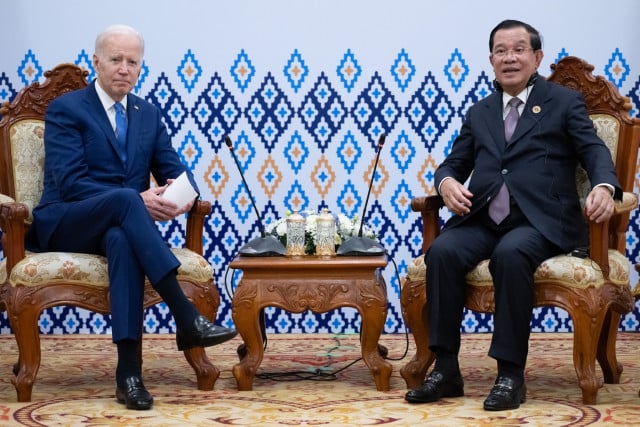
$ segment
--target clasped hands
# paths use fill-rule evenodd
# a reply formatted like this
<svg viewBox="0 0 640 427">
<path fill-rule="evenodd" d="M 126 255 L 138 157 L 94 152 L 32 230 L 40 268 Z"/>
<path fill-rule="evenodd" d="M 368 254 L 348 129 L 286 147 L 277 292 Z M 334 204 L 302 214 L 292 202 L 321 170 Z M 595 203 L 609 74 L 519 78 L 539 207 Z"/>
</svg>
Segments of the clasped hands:
<svg viewBox="0 0 640 427">
<path fill-rule="evenodd" d="M 588 219 L 597 223 L 603 222 L 609 220 L 613 214 L 615 207 L 613 197 L 609 188 L 603 185 L 598 185 L 591 190 L 587 197 L 585 204 L 585 213 Z M 463 216 L 469 213 L 472 204 L 470 199 L 474 196 L 466 187 L 456 180 L 452 178 L 448 178 L 441 181 L 440 188 L 440 194 L 445 204 L 450 211 L 457 215 Z"/>
<path fill-rule="evenodd" d="M 140 194 L 146 207 L 151 217 L 155 221 L 167 221 L 189 211 L 193 205 L 195 199 L 191 201 L 184 206 L 180 207 L 173 202 L 162 197 L 162 195 L 167 187 L 175 180 L 173 179 L 168 179 L 166 184 L 163 186 L 152 187 Z"/>
</svg>

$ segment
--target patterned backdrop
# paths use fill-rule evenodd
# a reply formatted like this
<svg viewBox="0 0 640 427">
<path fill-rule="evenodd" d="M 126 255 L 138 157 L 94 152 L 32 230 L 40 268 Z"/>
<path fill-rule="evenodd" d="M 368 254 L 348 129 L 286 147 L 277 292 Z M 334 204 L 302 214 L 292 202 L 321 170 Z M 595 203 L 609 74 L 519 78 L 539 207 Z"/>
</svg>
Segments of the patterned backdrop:
<svg viewBox="0 0 640 427">
<path fill-rule="evenodd" d="M 361 215 L 381 133 L 388 134 L 382 150 L 365 219 L 387 249 L 391 262 L 384 272 L 390 298 L 385 332 L 402 332 L 405 328 L 399 304 L 399 276 L 405 274 L 408 262 L 421 253 L 421 225 L 419 215 L 410 210 L 411 197 L 433 192 L 433 171 L 449 151 L 469 106 L 491 93 L 493 75 L 485 53 L 470 55 L 468 46 L 453 39 L 439 44 L 442 54 L 425 60 L 424 53 L 397 39 L 385 46 L 386 62 L 372 61 L 372 54 L 339 38 L 320 55 L 308 48 L 310 43 L 287 40 L 288 51 L 279 46 L 277 59 L 267 62 L 259 40 L 215 48 L 225 50 L 226 62 L 207 67 L 211 53 L 185 39 L 175 40 L 164 54 L 168 63 L 156 63 L 148 51 L 135 92 L 160 108 L 178 154 L 195 175 L 204 198 L 212 201 L 213 211 L 205 225 L 204 254 L 214 267 L 214 279 L 222 296 L 218 322 L 232 326 L 230 300 L 242 274 L 227 267 L 242 245 L 261 233 L 250 199 L 223 138 L 229 135 L 260 212 L 267 224 L 294 210 L 317 210 L 323 207 L 350 216 Z M 91 64 L 95 26 L 90 27 L 79 49 L 43 54 L 48 42 L 38 38 L 19 43 L 0 62 L 0 101 L 11 101 L 23 86 L 43 79 L 43 72 L 61 62 L 73 62 L 88 70 L 90 80 L 96 76 Z M 628 51 L 613 41 L 587 56 L 583 49 L 561 44 L 545 48 L 546 58 L 541 73 L 547 76 L 550 63 L 571 54 L 584 57 L 631 99 L 633 116 L 640 116 L 640 67 L 637 61 L 638 51 Z M 268 332 L 358 332 L 360 317 L 353 309 L 341 309 L 318 315 L 310 312 L 293 314 L 277 309 L 266 309 Z M 109 317 L 70 307 L 48 309 L 40 318 L 41 333 L 110 333 Z M 562 309 L 538 308 L 533 315 L 533 331 L 571 331 L 571 320 Z M 166 306 L 161 304 L 146 311 L 145 330 L 153 334 L 175 330 Z M 627 254 L 631 262 L 640 262 L 640 221 L 635 210 L 627 236 Z M 179 247 L 184 241 L 184 218 L 157 225 L 168 243 Z M 491 316 L 468 312 L 462 326 L 467 333 L 492 330 Z M 640 331 L 640 307 L 622 319 L 621 330 Z M 502 17 L 491 17 L 478 28 L 486 51 L 485 35 Z M 5 312 L 0 319 L 0 333 L 10 332 Z M 15 13 L 25 10 L 27 6 L 11 6 Z M 281 12 L 297 17 L 298 11 Z M 442 210 L 443 221 L 450 214 Z"/>
</svg>

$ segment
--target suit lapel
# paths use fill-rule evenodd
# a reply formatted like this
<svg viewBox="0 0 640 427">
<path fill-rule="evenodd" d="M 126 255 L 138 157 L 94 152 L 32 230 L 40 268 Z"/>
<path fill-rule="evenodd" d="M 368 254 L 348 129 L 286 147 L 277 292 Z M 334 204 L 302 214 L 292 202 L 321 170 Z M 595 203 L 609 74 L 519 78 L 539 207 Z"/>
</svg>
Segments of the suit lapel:
<svg viewBox="0 0 640 427">
<path fill-rule="evenodd" d="M 140 140 L 140 134 L 142 126 L 142 119 L 137 97 L 129 94 L 127 96 L 127 111 L 128 127 L 127 150 L 127 157 L 128 159 L 127 164 L 129 168 L 134 162 L 134 156 L 137 151 L 136 149 L 137 145 Z"/>
<path fill-rule="evenodd" d="M 104 108 L 96 91 L 95 87 L 96 81 L 94 80 L 87 88 L 86 96 L 85 100 L 87 109 L 92 117 L 94 117 L 98 126 L 105 136 L 107 140 L 118 157 L 119 159 L 119 145 L 117 141 L 115 133 Z"/>
<path fill-rule="evenodd" d="M 499 153 L 503 152 L 505 144 L 504 135 L 504 125 L 502 117 L 502 98 L 501 93 L 498 92 L 493 95 L 492 99 L 488 99 L 486 105 L 487 110 L 486 113 L 487 114 L 486 121 L 491 138 L 495 141 L 495 147 Z"/>
<path fill-rule="evenodd" d="M 537 81 L 533 86 L 524 108 L 519 119 L 513 135 L 507 147 L 512 147 L 535 126 L 539 124 L 541 119 L 547 111 L 544 105 L 547 101 L 548 85 L 546 81 L 540 76 Z"/>
</svg>

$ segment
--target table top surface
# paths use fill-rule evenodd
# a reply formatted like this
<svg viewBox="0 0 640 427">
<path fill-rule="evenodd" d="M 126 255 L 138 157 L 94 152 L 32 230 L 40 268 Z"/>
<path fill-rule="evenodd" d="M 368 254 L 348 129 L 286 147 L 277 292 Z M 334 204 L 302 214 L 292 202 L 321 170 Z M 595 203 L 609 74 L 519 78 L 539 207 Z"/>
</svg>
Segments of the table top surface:
<svg viewBox="0 0 640 427">
<path fill-rule="evenodd" d="M 278 269 L 319 268 L 335 269 L 338 268 L 360 267 L 381 268 L 386 266 L 388 262 L 387 257 L 384 253 L 383 255 L 367 256 L 317 256 L 313 255 L 297 256 L 269 256 L 265 257 L 251 256 L 238 256 L 230 263 L 230 267 L 238 269 L 265 268 L 266 267 Z"/>
</svg>

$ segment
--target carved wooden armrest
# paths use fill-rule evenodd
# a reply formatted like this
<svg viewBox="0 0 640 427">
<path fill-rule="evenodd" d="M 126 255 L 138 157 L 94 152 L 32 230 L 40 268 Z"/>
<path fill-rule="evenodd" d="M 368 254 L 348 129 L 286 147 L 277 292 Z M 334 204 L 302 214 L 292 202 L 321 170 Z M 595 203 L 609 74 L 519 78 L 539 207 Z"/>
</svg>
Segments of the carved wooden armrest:
<svg viewBox="0 0 640 427">
<path fill-rule="evenodd" d="M 196 201 L 187 215 L 186 234 L 186 247 L 196 253 L 202 255 L 203 250 L 202 243 L 204 227 L 204 220 L 211 212 L 211 204 L 209 201 L 201 200 L 196 200 Z"/>
<path fill-rule="evenodd" d="M 438 195 L 429 195 L 427 196 L 412 198 L 411 205 L 412 210 L 421 214 L 423 226 L 423 241 L 422 245 L 423 253 L 429 248 L 431 243 L 440 233 L 440 224 L 439 211 L 444 205 L 442 198 Z"/>
<path fill-rule="evenodd" d="M 609 257 L 608 253 L 609 249 L 625 250 L 619 247 L 625 244 L 624 234 L 628 225 L 628 214 L 638 206 L 638 198 L 636 194 L 624 191 L 622 201 L 615 201 L 614 212 L 612 217 L 608 222 L 598 223 L 589 220 L 589 235 L 590 239 L 589 246 L 589 257 L 599 265 L 605 278 L 609 276 Z"/>
<path fill-rule="evenodd" d="M 2 248 L 7 261 L 6 269 L 8 275 L 16 264 L 25 257 L 25 251 L 24 240 L 26 229 L 25 221 L 29 218 L 29 210 L 26 204 L 15 202 L 0 203 L 0 228 L 2 231 Z"/>
</svg>

